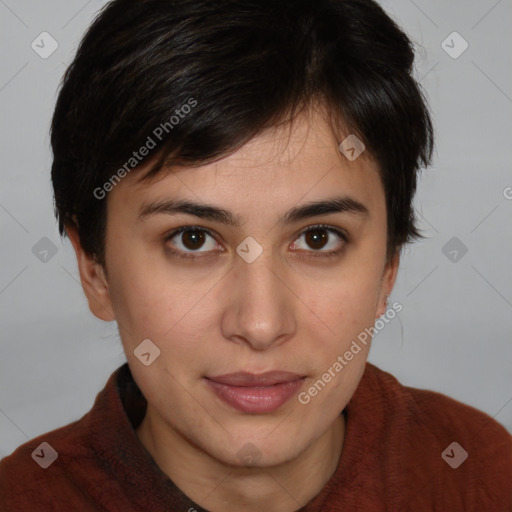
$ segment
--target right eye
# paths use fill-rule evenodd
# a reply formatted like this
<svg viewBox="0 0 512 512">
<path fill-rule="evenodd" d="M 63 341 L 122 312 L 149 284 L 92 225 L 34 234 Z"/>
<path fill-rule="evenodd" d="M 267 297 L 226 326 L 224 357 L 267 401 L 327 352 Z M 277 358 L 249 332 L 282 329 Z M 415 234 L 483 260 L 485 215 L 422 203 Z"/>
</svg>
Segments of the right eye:
<svg viewBox="0 0 512 512">
<path fill-rule="evenodd" d="M 209 229 L 197 226 L 183 226 L 166 235 L 165 240 L 168 247 L 169 247 L 169 242 L 176 238 L 177 242 L 172 243 L 169 249 L 171 253 L 183 258 L 200 258 L 205 256 L 197 256 L 193 253 L 206 253 L 215 252 L 216 239 L 212 232 Z M 204 247 L 205 241 L 208 248 L 208 237 L 214 240 L 209 242 L 209 249 L 201 251 L 197 250 Z M 222 250 L 216 252 L 224 252 Z"/>
</svg>

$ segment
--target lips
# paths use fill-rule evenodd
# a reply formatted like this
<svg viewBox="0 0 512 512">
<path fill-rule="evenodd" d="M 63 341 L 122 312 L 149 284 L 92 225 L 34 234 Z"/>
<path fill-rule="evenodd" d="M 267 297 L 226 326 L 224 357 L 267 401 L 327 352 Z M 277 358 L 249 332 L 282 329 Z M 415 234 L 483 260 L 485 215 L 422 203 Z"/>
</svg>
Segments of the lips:
<svg viewBox="0 0 512 512">
<path fill-rule="evenodd" d="M 258 375 L 242 372 L 235 373 L 212 377 L 208 378 L 215 382 L 232 386 L 248 387 L 269 386 L 294 381 L 300 379 L 300 375 L 288 372 L 280 371 L 273 371 Z"/>
<path fill-rule="evenodd" d="M 217 397 L 230 406 L 240 411 L 251 414 L 258 414 L 271 412 L 279 408 L 293 396 L 303 384 L 305 377 L 293 373 L 281 371 L 273 371 L 262 374 L 254 374 L 243 372 L 234 373 L 211 377 L 205 377 L 205 381 Z"/>
</svg>

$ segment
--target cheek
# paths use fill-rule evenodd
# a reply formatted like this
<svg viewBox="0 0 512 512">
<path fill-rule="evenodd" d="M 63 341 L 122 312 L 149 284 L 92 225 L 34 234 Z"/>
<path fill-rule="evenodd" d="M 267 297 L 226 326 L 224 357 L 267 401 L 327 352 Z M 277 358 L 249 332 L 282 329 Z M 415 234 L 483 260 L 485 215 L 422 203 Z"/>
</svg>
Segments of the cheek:
<svg viewBox="0 0 512 512">
<path fill-rule="evenodd" d="M 369 328 L 374 326 L 378 285 L 377 272 L 372 272 L 370 267 L 366 273 L 354 272 L 347 276 L 342 285 L 321 296 L 317 296 L 315 302 L 317 310 L 324 313 L 320 316 L 331 329 L 329 336 L 316 336 L 315 356 L 311 360 L 315 374 L 301 396 L 299 401 L 311 413 L 322 415 L 325 422 L 332 421 L 346 405 L 356 388 L 364 371 L 371 342 L 371 332 Z M 304 330 L 313 330 L 311 326 L 304 325 Z M 314 331 L 309 335 L 314 337 Z"/>
<path fill-rule="evenodd" d="M 303 320 L 302 330 L 308 333 L 306 337 L 314 340 L 318 348 L 314 361 L 315 372 L 320 375 L 333 366 L 339 356 L 342 356 L 353 347 L 355 354 L 347 356 L 351 359 L 341 372 L 334 372 L 336 376 L 325 395 L 340 393 L 344 395 L 344 391 L 338 390 L 338 384 L 346 379 L 350 382 L 357 378 L 366 361 L 371 340 L 368 329 L 374 325 L 380 280 L 380 266 L 374 261 L 359 262 L 354 258 L 353 264 L 347 266 L 322 286 L 317 282 L 317 291 L 313 297 L 309 290 L 309 305 L 312 312 L 322 320 L 323 326 L 309 316 Z M 308 286 L 306 285 L 303 293 L 307 293 Z M 357 340 L 359 347 L 352 345 Z M 330 330 L 325 329 L 326 324 Z"/>
<path fill-rule="evenodd" d="M 340 324 L 345 326 L 365 324 L 374 319 L 380 287 L 380 267 L 373 262 L 358 262 L 354 257 L 354 263 L 343 266 L 337 274 L 333 276 L 319 288 L 312 303 L 314 310 L 331 319 L 330 325 Z"/>
<path fill-rule="evenodd" d="M 205 337 L 214 332 L 212 324 L 219 318 L 214 312 L 219 302 L 214 302 L 208 294 L 212 284 L 207 280 L 192 282 L 188 279 L 179 279 L 176 273 L 164 272 L 157 265 L 140 265 L 133 261 L 124 267 L 122 273 L 112 275 L 111 295 L 123 343 L 127 353 L 133 355 L 133 351 L 144 339 L 150 339 L 159 347 L 162 356 L 159 361 L 159 366 L 165 364 L 172 373 L 181 375 L 186 373 L 185 369 L 190 369 L 196 366 L 198 359 L 197 355 L 203 353 Z"/>
<path fill-rule="evenodd" d="M 176 300 L 170 294 L 165 282 L 151 271 L 151 265 L 136 265 L 132 262 L 118 267 L 118 271 L 112 272 L 109 281 L 109 289 L 112 302 L 120 330 L 124 331 L 131 343 L 135 343 L 139 338 L 158 338 L 163 331 L 171 328 L 173 324 L 173 304 Z"/>
</svg>

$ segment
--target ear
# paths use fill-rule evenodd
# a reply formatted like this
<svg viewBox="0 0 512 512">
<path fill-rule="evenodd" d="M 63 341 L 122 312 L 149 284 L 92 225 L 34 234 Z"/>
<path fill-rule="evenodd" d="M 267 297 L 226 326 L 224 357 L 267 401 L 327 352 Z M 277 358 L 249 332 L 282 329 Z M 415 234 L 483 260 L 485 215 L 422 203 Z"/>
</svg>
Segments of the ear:
<svg viewBox="0 0 512 512">
<path fill-rule="evenodd" d="M 400 258 L 400 251 L 398 248 L 394 255 L 386 264 L 383 274 L 381 284 L 381 289 L 379 294 L 378 307 L 376 313 L 376 318 L 380 317 L 386 312 L 387 306 L 387 296 L 390 295 L 395 283 L 398 271 Z"/>
<path fill-rule="evenodd" d="M 75 227 L 66 227 L 66 232 L 73 246 L 76 255 L 82 287 L 87 298 L 90 310 L 98 318 L 105 321 L 111 321 L 115 320 L 115 315 L 112 307 L 107 280 L 104 269 L 93 257 L 85 253 L 81 245 L 79 235 Z"/>
</svg>

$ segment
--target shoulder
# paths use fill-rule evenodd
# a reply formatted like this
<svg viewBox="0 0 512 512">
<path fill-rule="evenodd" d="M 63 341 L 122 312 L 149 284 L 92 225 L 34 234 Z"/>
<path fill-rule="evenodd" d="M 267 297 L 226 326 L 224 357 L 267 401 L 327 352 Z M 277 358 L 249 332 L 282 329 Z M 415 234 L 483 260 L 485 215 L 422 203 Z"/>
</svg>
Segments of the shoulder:
<svg viewBox="0 0 512 512">
<path fill-rule="evenodd" d="M 0 510 L 5 511 L 17 510 L 45 511 L 60 510 L 69 505 L 68 509 L 93 510 L 92 497 L 102 493 L 109 483 L 105 476 L 104 461 L 109 455 L 109 447 L 127 421 L 123 416 L 122 405 L 117 394 L 117 378 L 120 370 L 116 370 L 111 376 L 103 390 L 98 394 L 91 409 L 78 420 L 32 439 L 20 446 L 11 454 L 0 460 Z"/>
<path fill-rule="evenodd" d="M 73 493 L 74 486 L 71 474 L 76 466 L 92 457 L 84 441 L 83 426 L 85 417 L 80 420 L 37 437 L 21 445 L 11 454 L 0 461 L 0 508 L 7 511 L 16 510 L 54 510 L 55 504 L 55 495 Z M 75 493 L 81 492 L 76 488 Z"/>
<path fill-rule="evenodd" d="M 385 406 L 399 414 L 407 417 L 411 427 L 418 426 L 439 434 L 457 432 L 465 439 L 469 440 L 491 434 L 496 441 L 507 446 L 512 443 L 512 436 L 501 424 L 486 413 L 478 409 L 439 392 L 403 385 L 395 376 L 367 362 L 367 367 L 365 372 L 368 376 L 369 385 L 378 390 Z"/>
<path fill-rule="evenodd" d="M 396 452 L 394 460 L 400 462 L 409 479 L 417 479 L 418 497 L 425 490 L 437 495 L 439 501 L 471 511 L 476 504 L 483 506 L 509 507 L 512 511 L 512 436 L 501 424 L 484 412 L 441 393 L 403 385 L 392 375 L 368 363 L 364 374 L 366 391 L 377 393 L 386 418 L 386 439 Z"/>
</svg>

